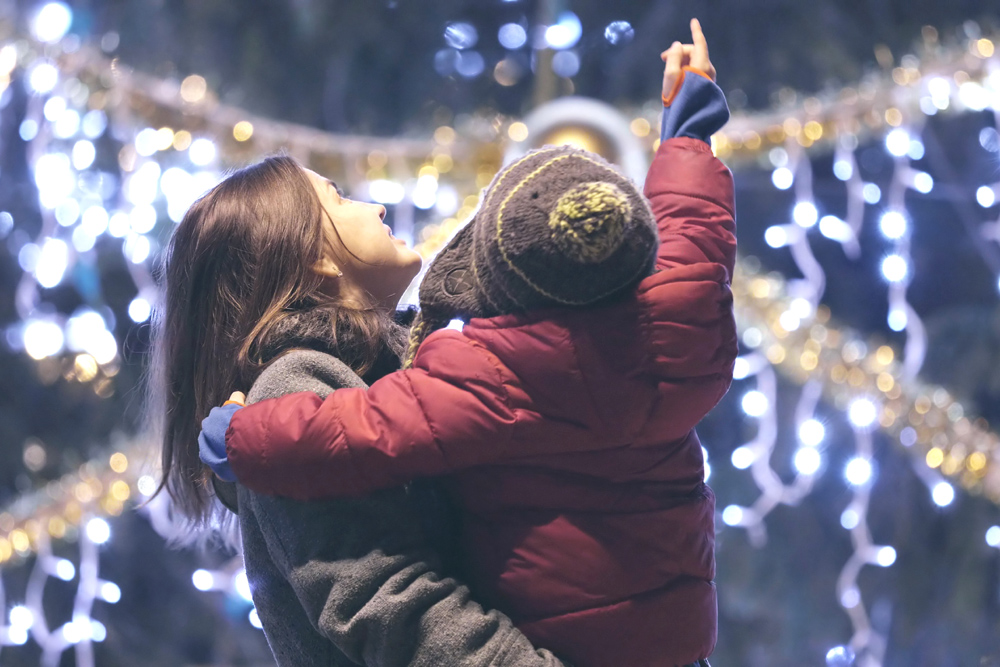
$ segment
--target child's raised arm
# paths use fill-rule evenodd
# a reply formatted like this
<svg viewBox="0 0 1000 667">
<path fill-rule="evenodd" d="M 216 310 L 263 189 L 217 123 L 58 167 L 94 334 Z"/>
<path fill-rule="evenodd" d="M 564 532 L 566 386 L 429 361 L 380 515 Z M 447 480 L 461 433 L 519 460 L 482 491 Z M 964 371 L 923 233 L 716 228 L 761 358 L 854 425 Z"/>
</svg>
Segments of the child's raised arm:
<svg viewBox="0 0 1000 667">
<path fill-rule="evenodd" d="M 693 44 L 683 45 L 677 42 L 661 55 L 665 63 L 663 86 L 664 112 L 660 145 L 647 176 L 644 193 L 650 201 L 658 224 L 661 244 L 658 252 L 657 267 L 663 269 L 706 262 L 721 265 L 730 277 L 734 268 L 736 247 L 734 191 L 731 172 L 712 154 L 709 144 L 711 136 L 728 122 L 729 112 L 724 95 L 714 81 L 715 69 L 709 57 L 707 41 L 697 20 L 693 18 L 691 25 Z"/>
</svg>

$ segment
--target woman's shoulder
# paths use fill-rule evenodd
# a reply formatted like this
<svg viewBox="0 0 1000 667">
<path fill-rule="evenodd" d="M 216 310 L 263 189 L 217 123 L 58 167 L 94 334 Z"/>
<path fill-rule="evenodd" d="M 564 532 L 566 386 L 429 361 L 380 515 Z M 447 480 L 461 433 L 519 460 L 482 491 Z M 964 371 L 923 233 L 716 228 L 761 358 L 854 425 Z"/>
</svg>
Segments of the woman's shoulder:
<svg viewBox="0 0 1000 667">
<path fill-rule="evenodd" d="M 283 354 L 269 364 L 254 383 L 248 395 L 248 404 L 294 392 L 310 391 L 324 397 L 334 390 L 340 388 L 356 387 L 365 388 L 366 384 L 362 380 L 349 366 L 336 357 L 320 351 L 304 349 L 294 349 Z"/>
</svg>

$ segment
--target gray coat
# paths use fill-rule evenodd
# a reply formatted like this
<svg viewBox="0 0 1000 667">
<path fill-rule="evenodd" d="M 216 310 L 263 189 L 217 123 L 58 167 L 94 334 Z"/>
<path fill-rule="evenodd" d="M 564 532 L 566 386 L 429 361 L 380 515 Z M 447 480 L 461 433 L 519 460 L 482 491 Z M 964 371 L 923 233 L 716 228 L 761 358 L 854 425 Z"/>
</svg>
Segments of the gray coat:
<svg viewBox="0 0 1000 667">
<path fill-rule="evenodd" d="M 238 507 L 246 570 L 266 637 L 280 667 L 367 665 L 371 667 L 425 666 L 558 667 L 562 664 L 546 650 L 536 650 L 506 616 L 495 610 L 487 611 L 470 598 L 469 590 L 453 579 L 440 575 L 441 560 L 429 543 L 416 502 L 401 488 L 378 492 L 363 498 L 305 503 L 257 494 L 238 486 Z M 248 403 L 299 391 L 312 391 L 324 397 L 336 388 L 365 386 L 361 379 L 336 358 L 320 352 L 300 350 L 287 353 L 269 366 L 252 386 Z"/>
</svg>

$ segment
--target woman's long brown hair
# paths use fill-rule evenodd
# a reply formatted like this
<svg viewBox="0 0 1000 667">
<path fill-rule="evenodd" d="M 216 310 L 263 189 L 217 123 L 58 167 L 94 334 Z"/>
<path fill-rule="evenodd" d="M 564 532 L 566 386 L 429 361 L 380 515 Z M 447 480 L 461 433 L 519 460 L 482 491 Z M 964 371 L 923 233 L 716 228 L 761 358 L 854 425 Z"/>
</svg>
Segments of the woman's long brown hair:
<svg viewBox="0 0 1000 667">
<path fill-rule="evenodd" d="M 163 274 L 165 289 L 164 302 L 154 315 L 154 352 L 150 380 L 152 418 L 162 442 L 162 478 L 157 494 L 165 488 L 184 522 L 195 530 L 215 525 L 220 507 L 213 499 L 210 470 L 200 462 L 197 441 L 201 423 L 213 406 L 221 405 L 234 390 L 247 391 L 281 346 L 273 340 L 283 321 L 314 308 L 326 309 L 334 325 L 332 351 L 362 376 L 373 367 L 396 332 L 390 315 L 375 308 L 344 308 L 321 293 L 322 277 L 312 270 L 323 252 L 322 211 L 318 196 L 302 168 L 291 157 L 272 157 L 233 173 L 191 207 L 174 233 L 167 250 Z"/>
</svg>

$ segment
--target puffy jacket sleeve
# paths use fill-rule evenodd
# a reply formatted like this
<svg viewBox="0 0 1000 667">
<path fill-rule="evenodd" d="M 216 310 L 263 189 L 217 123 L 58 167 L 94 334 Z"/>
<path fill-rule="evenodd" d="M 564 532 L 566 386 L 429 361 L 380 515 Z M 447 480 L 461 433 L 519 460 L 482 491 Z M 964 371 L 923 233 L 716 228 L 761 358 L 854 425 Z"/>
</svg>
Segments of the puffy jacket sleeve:
<svg viewBox="0 0 1000 667">
<path fill-rule="evenodd" d="M 644 193 L 649 200 L 659 228 L 660 244 L 656 267 L 663 269 L 705 263 L 718 265 L 726 270 L 728 279 L 734 269 L 736 250 L 734 189 L 732 174 L 726 166 L 714 156 L 706 143 L 692 137 L 677 137 L 663 142 L 658 149 L 647 176 Z"/>
<path fill-rule="evenodd" d="M 257 492 L 301 499 L 356 496 L 378 489 L 400 486 L 416 478 L 444 474 L 469 467 L 515 459 L 528 453 L 538 453 L 537 444 L 515 436 L 515 422 L 529 420 L 530 409 L 513 405 L 509 386 L 517 380 L 486 348 L 455 331 L 444 330 L 433 333 L 421 346 L 411 369 L 393 373 L 373 383 L 369 390 L 341 389 L 324 399 L 312 393 L 297 393 L 236 411 L 226 435 L 227 454 L 238 481 Z M 587 438 L 585 425 L 569 425 L 580 438 Z"/>
<path fill-rule="evenodd" d="M 709 146 L 699 139 L 680 137 L 662 142 L 648 174 L 645 190 L 659 227 L 660 243 L 656 264 L 658 271 L 640 283 L 637 293 L 646 358 L 644 368 L 660 381 L 661 407 L 652 414 L 652 431 L 677 437 L 693 428 L 719 401 L 731 385 L 733 364 L 739 351 L 730 285 L 736 254 L 734 187 L 731 172 L 713 155 Z"/>
</svg>

